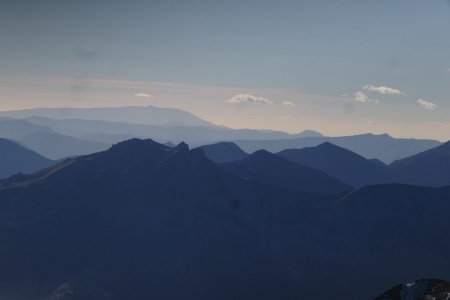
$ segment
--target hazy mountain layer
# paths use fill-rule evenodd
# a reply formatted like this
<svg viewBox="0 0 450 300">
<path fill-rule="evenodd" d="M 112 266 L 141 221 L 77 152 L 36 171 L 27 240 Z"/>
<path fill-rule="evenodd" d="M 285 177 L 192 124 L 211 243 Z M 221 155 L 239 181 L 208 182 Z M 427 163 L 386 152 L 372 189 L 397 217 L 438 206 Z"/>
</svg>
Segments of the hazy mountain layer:
<svg viewBox="0 0 450 300">
<path fill-rule="evenodd" d="M 70 136 L 63 135 L 52 132 L 34 132 L 24 137 L 21 141 L 25 146 L 45 156 L 55 160 L 69 157 L 88 154 L 105 150 L 109 148 L 111 144 L 78 139 Z"/>
<path fill-rule="evenodd" d="M 54 132 L 50 127 L 33 124 L 27 121 L 23 120 L 19 120 L 4 118 L 0 118 L 0 137 L 13 140 L 20 140 L 30 134 L 37 132 Z"/>
<path fill-rule="evenodd" d="M 440 142 L 432 140 L 406 139 L 404 138 L 393 138 L 386 134 L 381 135 L 365 134 L 360 135 L 337 137 L 315 137 L 295 139 L 273 140 L 263 140 L 259 141 L 249 140 L 238 140 L 234 142 L 245 151 L 250 153 L 260 149 L 265 149 L 272 152 L 278 152 L 286 149 L 290 149 L 310 147 L 315 147 L 325 142 L 329 142 L 354 152 L 366 158 L 371 159 L 376 158 L 386 163 L 391 163 L 392 161 L 404 158 L 432 148 L 440 145 Z"/>
<path fill-rule="evenodd" d="M 389 166 L 390 176 L 389 180 L 397 182 L 416 185 L 433 186 L 439 186 L 450 185 L 450 142 L 449 142 L 432 149 L 404 159 L 395 161 Z"/>
<path fill-rule="evenodd" d="M 51 128 L 58 133 L 85 139 L 92 139 L 99 135 L 104 137 L 109 135 L 110 141 L 117 142 L 123 141 L 121 136 L 125 135 L 140 138 L 151 138 L 160 141 L 165 141 L 169 140 L 177 142 L 187 141 L 195 145 L 199 145 L 221 141 L 237 139 L 285 139 L 315 136 L 320 136 L 318 132 L 308 131 L 292 135 L 280 131 L 245 129 L 233 129 L 221 126 L 189 126 L 176 124 L 154 125 L 133 124 L 131 119 L 129 123 L 119 122 L 110 122 L 94 120 L 68 119 L 53 119 L 35 116 L 25 119 L 30 123 Z"/>
<path fill-rule="evenodd" d="M 136 107 L 130 106 L 128 107 L 92 108 L 43 108 L 0 112 L 0 116 L 23 119 L 35 116 L 56 119 L 74 119 L 97 120 L 113 122 L 120 122 L 141 124 L 154 125 L 174 125 L 197 126 L 210 126 L 212 124 L 195 116 L 189 112 L 178 109 L 166 108 L 151 106 Z"/>
<path fill-rule="evenodd" d="M 48 167 L 54 163 L 54 162 L 32 151 L 27 149 L 16 143 L 12 141 L 0 138 L 0 178 L 6 178 L 13 175 L 20 173 L 33 173 L 44 168 Z"/>
</svg>

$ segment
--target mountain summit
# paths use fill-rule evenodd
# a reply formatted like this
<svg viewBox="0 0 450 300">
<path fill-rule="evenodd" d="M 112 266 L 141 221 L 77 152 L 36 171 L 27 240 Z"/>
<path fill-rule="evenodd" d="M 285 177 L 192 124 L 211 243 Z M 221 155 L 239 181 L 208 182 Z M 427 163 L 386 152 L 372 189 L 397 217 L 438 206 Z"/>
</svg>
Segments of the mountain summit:
<svg viewBox="0 0 450 300">
<path fill-rule="evenodd" d="M 284 189 L 307 192 L 326 193 L 337 193 L 351 190 L 351 187 L 342 183 L 333 177 L 321 171 L 304 166 L 281 157 L 264 150 L 259 150 L 239 161 L 223 164 L 224 168 L 243 178 L 252 178 L 263 183 Z"/>
<path fill-rule="evenodd" d="M 278 155 L 287 159 L 312 168 L 320 170 L 337 178 L 343 182 L 351 185 L 357 187 L 381 182 L 386 172 L 386 167 L 379 163 L 367 159 L 351 151 L 335 145 L 329 142 L 325 142 L 315 147 L 311 147 L 300 149 L 290 149 L 279 152 Z"/>
</svg>

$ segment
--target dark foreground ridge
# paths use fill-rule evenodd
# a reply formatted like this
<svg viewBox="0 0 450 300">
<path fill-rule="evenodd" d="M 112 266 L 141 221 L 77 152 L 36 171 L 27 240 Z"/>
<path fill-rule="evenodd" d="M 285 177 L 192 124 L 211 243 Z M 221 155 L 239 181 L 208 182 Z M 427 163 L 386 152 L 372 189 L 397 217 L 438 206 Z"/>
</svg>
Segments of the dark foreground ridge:
<svg viewBox="0 0 450 300">
<path fill-rule="evenodd" d="M 190 150 L 186 144 L 170 147 L 148 140 L 133 139 L 116 145 L 106 151 L 67 160 L 53 167 L 32 175 L 24 175 L 0 182 L 0 299 L 72 300 L 121 299 L 369 299 L 388 286 L 423 276 L 450 279 L 450 240 L 446 238 L 450 224 L 450 188 L 425 188 L 400 185 L 385 185 L 365 187 L 349 193 L 311 193 L 285 188 L 260 176 L 264 169 L 254 169 L 256 177 L 248 180 L 209 160 L 200 149 Z M 270 165 L 273 157 L 264 152 L 256 155 L 257 163 Z"/>
</svg>

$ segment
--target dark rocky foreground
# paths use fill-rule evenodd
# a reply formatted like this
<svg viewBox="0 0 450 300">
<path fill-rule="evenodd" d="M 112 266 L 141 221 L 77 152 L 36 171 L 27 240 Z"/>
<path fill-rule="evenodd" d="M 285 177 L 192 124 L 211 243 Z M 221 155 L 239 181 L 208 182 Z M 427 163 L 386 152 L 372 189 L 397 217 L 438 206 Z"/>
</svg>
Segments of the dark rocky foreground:
<svg viewBox="0 0 450 300">
<path fill-rule="evenodd" d="M 398 285 L 373 300 L 426 300 L 430 299 L 439 300 L 446 300 L 450 298 L 450 282 L 442 280 L 434 279 L 423 279 L 415 281 L 409 283 Z"/>
</svg>

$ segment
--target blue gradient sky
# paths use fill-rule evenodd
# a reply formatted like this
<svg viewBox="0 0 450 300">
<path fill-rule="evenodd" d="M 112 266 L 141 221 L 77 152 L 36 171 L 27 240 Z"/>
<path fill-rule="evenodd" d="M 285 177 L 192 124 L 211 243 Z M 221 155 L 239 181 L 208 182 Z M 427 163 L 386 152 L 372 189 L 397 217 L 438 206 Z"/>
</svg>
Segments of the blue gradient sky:
<svg viewBox="0 0 450 300">
<path fill-rule="evenodd" d="M 210 121 L 233 127 L 273 128 L 294 132 L 306 129 L 315 129 L 334 135 L 364 132 L 388 132 L 396 136 L 423 137 L 450 140 L 450 3 L 446 0 L 417 1 L 369 0 L 225 1 L 145 1 L 135 0 L 23 1 L 0 1 L 0 109 L 51 106 L 117 106 L 150 104 L 186 109 Z M 153 97 L 135 97 L 143 92 Z"/>
</svg>

